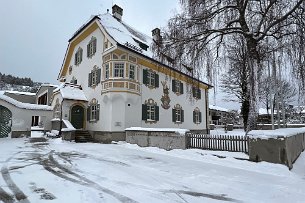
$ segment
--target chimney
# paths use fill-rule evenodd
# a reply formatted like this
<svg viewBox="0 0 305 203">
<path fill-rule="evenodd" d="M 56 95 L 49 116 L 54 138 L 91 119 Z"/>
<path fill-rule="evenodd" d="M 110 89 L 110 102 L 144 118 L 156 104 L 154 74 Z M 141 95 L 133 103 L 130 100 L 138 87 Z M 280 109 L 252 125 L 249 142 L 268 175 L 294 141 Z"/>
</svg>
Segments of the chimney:
<svg viewBox="0 0 305 203">
<path fill-rule="evenodd" d="M 158 44 L 162 43 L 161 42 L 161 38 L 160 29 L 158 28 L 156 28 L 152 30 L 152 36 L 154 41 Z"/>
<path fill-rule="evenodd" d="M 122 8 L 115 4 L 112 8 L 112 13 L 115 18 L 120 21 L 122 20 L 123 10 Z"/>
</svg>

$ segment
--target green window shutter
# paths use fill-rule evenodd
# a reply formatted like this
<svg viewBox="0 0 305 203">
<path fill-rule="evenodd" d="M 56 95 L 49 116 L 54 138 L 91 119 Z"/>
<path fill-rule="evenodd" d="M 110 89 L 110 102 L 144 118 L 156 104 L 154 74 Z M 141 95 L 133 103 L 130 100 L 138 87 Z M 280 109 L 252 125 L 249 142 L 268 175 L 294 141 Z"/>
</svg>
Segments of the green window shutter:
<svg viewBox="0 0 305 203">
<path fill-rule="evenodd" d="M 155 106 L 155 120 L 158 121 L 159 121 L 159 106 Z"/>
<path fill-rule="evenodd" d="M 199 121 L 201 124 L 202 120 L 202 114 L 203 113 L 199 112 Z"/>
<path fill-rule="evenodd" d="M 99 69 L 101 68 L 97 69 L 97 83 L 98 85 L 101 81 L 101 69 Z"/>
<path fill-rule="evenodd" d="M 96 116 L 96 120 L 99 120 L 100 108 L 100 104 L 97 104 Z"/>
<path fill-rule="evenodd" d="M 143 104 L 142 105 L 142 120 L 147 120 L 147 105 Z"/>
<path fill-rule="evenodd" d="M 148 83 L 148 70 L 147 69 L 143 69 L 143 84 L 147 85 Z"/>
<path fill-rule="evenodd" d="M 93 41 L 93 55 L 96 51 L 96 47 L 97 41 L 96 37 Z"/>
<path fill-rule="evenodd" d="M 176 109 L 172 109 L 172 121 L 175 122 L 176 122 Z"/>
<path fill-rule="evenodd" d="M 176 88 L 175 81 L 173 78 L 172 83 L 172 91 L 175 92 L 176 92 Z"/>
<path fill-rule="evenodd" d="M 92 86 L 91 81 L 92 83 L 92 73 L 89 73 L 88 78 L 88 87 L 91 87 Z"/>
<path fill-rule="evenodd" d="M 196 113 L 195 110 L 194 112 L 193 110 L 193 122 L 196 123 L 196 115 L 195 117 Z"/>
<path fill-rule="evenodd" d="M 90 44 L 91 43 L 87 44 L 87 57 L 91 56 L 90 55 Z"/>
<path fill-rule="evenodd" d="M 159 86 L 159 76 L 156 72 L 155 74 L 155 87 L 158 88 Z"/>
<path fill-rule="evenodd" d="M 181 122 L 184 122 L 184 110 L 181 109 Z"/>
<path fill-rule="evenodd" d="M 180 82 L 180 94 L 183 94 L 184 93 L 183 88 L 183 84 L 184 83 Z"/>
<path fill-rule="evenodd" d="M 75 65 L 77 65 L 77 51 L 75 54 L 75 59 L 74 57 L 75 61 Z"/>
<path fill-rule="evenodd" d="M 90 121 L 91 110 L 90 106 L 88 106 L 87 111 L 87 121 Z"/>
<path fill-rule="evenodd" d="M 192 87 L 192 93 L 193 97 L 196 97 L 196 88 L 194 87 Z"/>
</svg>

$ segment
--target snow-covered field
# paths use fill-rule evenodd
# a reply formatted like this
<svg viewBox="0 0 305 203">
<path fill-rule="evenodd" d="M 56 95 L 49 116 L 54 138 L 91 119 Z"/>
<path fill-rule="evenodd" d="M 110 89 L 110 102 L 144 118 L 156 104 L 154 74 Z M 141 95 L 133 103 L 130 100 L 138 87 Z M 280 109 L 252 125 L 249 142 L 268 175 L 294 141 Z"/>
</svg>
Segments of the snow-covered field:
<svg viewBox="0 0 305 203">
<path fill-rule="evenodd" d="M 75 203 L 118 202 L 146 202 L 150 203 L 165 202 L 287 202 L 305 202 L 305 153 L 301 155 L 291 172 L 286 166 L 264 162 L 256 163 L 247 161 L 247 155 L 240 153 L 235 153 L 199 150 L 195 149 L 189 150 L 177 150 L 167 151 L 156 148 L 143 148 L 122 142 L 116 144 L 78 143 L 62 141 L 61 139 L 52 139 L 45 142 L 31 142 L 27 138 L 13 139 L 5 138 L 0 140 L 0 163 L 1 167 L 0 188 L 0 202 L 12 202 L 23 199 L 19 202 L 45 202 L 56 203 L 71 202 Z"/>
</svg>

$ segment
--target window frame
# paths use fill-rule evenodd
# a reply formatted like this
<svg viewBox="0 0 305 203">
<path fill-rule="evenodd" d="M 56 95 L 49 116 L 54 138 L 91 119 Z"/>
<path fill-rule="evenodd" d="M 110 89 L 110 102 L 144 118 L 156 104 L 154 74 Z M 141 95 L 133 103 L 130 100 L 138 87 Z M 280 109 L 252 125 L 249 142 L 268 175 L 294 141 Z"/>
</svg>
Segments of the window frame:
<svg viewBox="0 0 305 203">
<path fill-rule="evenodd" d="M 82 60 L 82 53 L 83 51 L 81 47 L 79 47 L 75 54 L 75 65 L 77 66 L 81 64 Z"/>
<path fill-rule="evenodd" d="M 105 66 L 105 80 L 108 80 L 110 77 L 110 67 L 109 63 L 106 63 Z"/>
<path fill-rule="evenodd" d="M 148 71 L 147 73 L 147 77 L 148 85 L 154 87 L 155 87 L 155 73 L 152 71 Z"/>
<path fill-rule="evenodd" d="M 88 48 L 87 52 L 87 56 L 88 58 L 92 58 L 95 54 L 96 53 L 96 49 L 97 39 L 94 37 L 93 36 L 87 45 L 87 50 Z"/>
<path fill-rule="evenodd" d="M 134 80 L 136 79 L 136 65 L 134 64 L 129 64 L 129 79 Z M 130 73 L 133 73 L 133 77 L 131 77 L 132 74 Z M 133 71 L 132 68 L 131 67 L 133 67 Z"/>
<path fill-rule="evenodd" d="M 125 63 L 123 62 L 114 62 L 113 65 L 113 77 L 116 78 L 124 78 L 125 67 Z M 118 68 L 118 67 L 115 66 L 117 65 L 123 65 L 123 66 Z"/>
</svg>

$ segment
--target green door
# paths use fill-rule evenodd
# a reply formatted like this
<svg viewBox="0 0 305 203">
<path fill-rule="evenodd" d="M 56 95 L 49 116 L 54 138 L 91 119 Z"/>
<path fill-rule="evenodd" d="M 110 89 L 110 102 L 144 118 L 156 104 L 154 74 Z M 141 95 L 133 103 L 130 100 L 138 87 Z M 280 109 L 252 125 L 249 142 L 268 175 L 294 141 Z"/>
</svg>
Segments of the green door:
<svg viewBox="0 0 305 203">
<path fill-rule="evenodd" d="M 72 124 L 74 128 L 78 129 L 82 129 L 83 128 L 84 118 L 84 108 L 82 106 L 76 105 L 77 106 L 73 106 L 71 110 L 71 124 Z"/>
<path fill-rule="evenodd" d="M 12 115 L 11 111 L 7 108 L 1 105 L 0 106 L 0 138 L 7 137 L 11 131 L 12 119 Z"/>
</svg>

